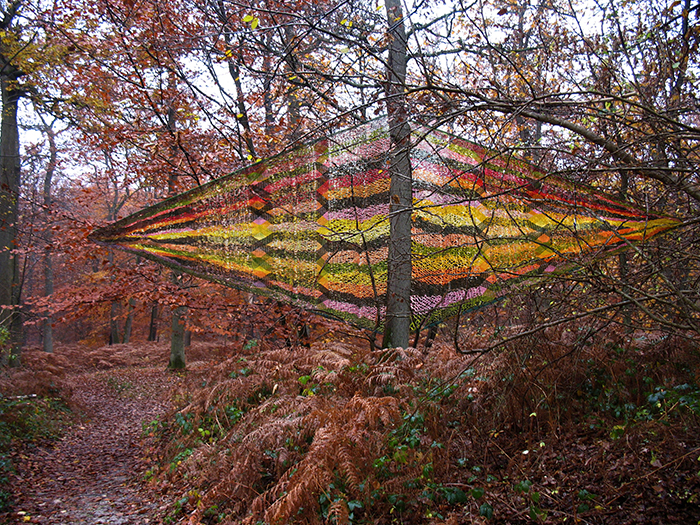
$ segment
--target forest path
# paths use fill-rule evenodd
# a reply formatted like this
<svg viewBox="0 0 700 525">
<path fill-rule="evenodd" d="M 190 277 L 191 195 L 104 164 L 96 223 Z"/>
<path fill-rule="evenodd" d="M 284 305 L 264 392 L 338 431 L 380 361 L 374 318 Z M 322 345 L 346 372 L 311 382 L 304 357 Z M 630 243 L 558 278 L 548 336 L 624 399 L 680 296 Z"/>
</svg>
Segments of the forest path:
<svg viewBox="0 0 700 525">
<path fill-rule="evenodd" d="M 159 513 L 160 499 L 143 481 L 144 472 L 149 468 L 147 440 L 143 438 L 143 425 L 163 415 L 167 408 L 166 390 L 179 378 L 161 368 L 143 368 L 115 368 L 108 370 L 76 374 L 72 377 L 73 399 L 84 411 L 87 419 L 69 428 L 63 438 L 46 448 L 39 447 L 22 457 L 22 462 L 18 467 L 18 491 L 15 508 L 23 513 L 18 515 L 18 523 L 38 523 L 48 525 L 94 525 L 98 524 L 113 525 L 149 524 L 160 523 Z"/>
</svg>

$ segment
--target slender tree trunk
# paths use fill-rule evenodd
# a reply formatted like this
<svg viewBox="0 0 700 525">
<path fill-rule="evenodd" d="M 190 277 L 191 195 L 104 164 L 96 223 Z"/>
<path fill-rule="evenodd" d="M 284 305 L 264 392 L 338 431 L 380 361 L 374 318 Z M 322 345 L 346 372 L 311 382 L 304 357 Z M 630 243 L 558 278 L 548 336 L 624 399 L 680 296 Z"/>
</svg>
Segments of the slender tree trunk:
<svg viewBox="0 0 700 525">
<path fill-rule="evenodd" d="M 148 341 L 153 342 L 157 341 L 157 330 L 158 324 L 159 310 L 158 303 L 154 302 L 151 308 L 151 313 L 149 327 Z"/>
<path fill-rule="evenodd" d="M 627 252 L 623 251 L 618 255 L 619 275 L 622 286 L 623 297 L 630 293 L 630 287 L 627 285 L 629 276 L 628 267 L 628 261 Z M 626 201 L 628 197 L 629 179 L 628 174 L 623 170 L 620 171 L 620 187 L 618 193 L 619 198 Z M 623 325 L 628 333 L 632 331 L 632 314 L 630 305 L 622 306 L 623 321 Z"/>
<path fill-rule="evenodd" d="M 119 324 L 119 319 L 120 315 L 121 305 L 118 301 L 112 301 L 110 308 L 110 331 L 109 344 L 112 345 L 121 343 Z"/>
<path fill-rule="evenodd" d="M 134 315 L 136 300 L 133 298 L 129 298 L 128 303 L 128 311 L 126 320 L 125 324 L 123 342 L 126 344 L 129 344 L 132 331 Z"/>
<path fill-rule="evenodd" d="M 386 90 L 389 126 L 392 148 L 390 163 L 390 232 L 388 256 L 388 275 L 386 305 L 386 321 L 383 342 L 384 347 L 408 347 L 411 321 L 410 295 L 411 287 L 411 222 L 412 200 L 412 170 L 410 160 L 410 132 L 405 95 L 405 86 L 407 62 L 407 45 L 405 28 L 400 0 L 385 0 L 388 27 L 391 38 L 388 61 Z"/>
<path fill-rule="evenodd" d="M 257 156 L 254 144 L 252 138 L 252 133 L 248 116 L 242 85 L 240 78 L 240 67 L 232 61 L 228 61 L 229 72 L 234 82 L 237 92 L 237 99 L 238 121 L 243 129 L 243 140 L 250 156 L 256 158 Z"/>
<path fill-rule="evenodd" d="M 186 326 L 185 320 L 187 315 L 188 310 L 187 306 L 181 305 L 173 309 L 171 319 L 171 348 L 169 366 L 170 369 L 182 369 L 186 368 L 186 355 L 185 351 L 188 344 Z M 179 285 L 181 274 L 172 271 L 171 276 L 172 280 Z"/>
<path fill-rule="evenodd" d="M 21 317 L 18 310 L 20 289 L 19 282 L 19 261 L 15 251 L 17 238 L 18 202 L 20 186 L 20 167 L 19 134 L 17 120 L 18 101 L 22 93 L 13 87 L 11 78 L 4 76 L 0 79 L 0 87 L 2 99 L 2 114 L 0 126 L 0 306 L 8 307 L 0 310 L 0 328 L 9 338 L 6 349 L 2 349 L 1 363 L 19 367 L 22 335 Z"/>
<path fill-rule="evenodd" d="M 182 369 L 186 368 L 185 352 L 186 330 L 185 318 L 187 313 L 187 307 L 183 306 L 179 306 L 174 309 L 172 316 L 171 335 L 171 349 L 169 365 L 169 369 Z"/>
<path fill-rule="evenodd" d="M 271 59 L 269 55 L 265 55 L 263 59 L 263 70 L 264 78 L 263 82 L 264 90 L 263 96 L 264 118 L 265 137 L 272 137 L 272 128 L 274 120 L 273 104 L 272 83 L 275 74 L 271 71 Z"/>
<path fill-rule="evenodd" d="M 48 297 L 53 294 L 54 289 L 52 260 L 51 257 L 50 248 L 47 246 L 44 251 L 44 295 Z M 43 350 L 49 353 L 53 352 L 53 316 L 49 313 L 43 321 L 42 332 L 42 338 Z"/>
<path fill-rule="evenodd" d="M 288 140 L 294 143 L 299 140 L 301 133 L 300 124 L 301 126 L 301 105 L 298 96 L 299 90 L 297 86 L 290 83 L 286 91 L 285 96 L 288 116 L 287 123 L 288 128 L 287 133 Z M 292 77 L 296 76 L 298 71 L 298 62 L 294 53 L 294 43 L 296 36 L 292 25 L 287 24 L 284 28 L 286 47 L 288 51 L 285 56 L 289 76 Z"/>
<path fill-rule="evenodd" d="M 110 305 L 109 322 L 109 340 L 108 344 L 112 345 L 121 343 L 121 332 L 119 326 L 119 318 L 121 314 L 121 301 L 113 300 Z M 110 266 L 114 261 L 114 252 L 110 249 L 107 256 Z"/>
<path fill-rule="evenodd" d="M 57 159 L 57 149 L 54 130 L 48 125 L 45 125 L 43 130 L 48 138 L 50 155 L 44 178 L 43 191 L 43 200 L 45 219 L 45 230 L 44 235 L 45 239 L 44 258 L 44 296 L 48 297 L 52 295 L 54 291 L 54 280 L 51 251 L 53 238 L 51 225 L 52 191 L 52 182 L 56 167 Z M 53 353 L 53 317 L 49 313 L 43 321 L 42 332 L 43 351 Z"/>
<path fill-rule="evenodd" d="M 177 307 L 172 311 L 171 322 L 171 349 L 169 365 L 169 369 L 182 369 L 186 368 L 186 358 L 185 354 L 186 342 L 186 330 L 184 320 L 187 314 L 187 306 L 182 305 Z M 175 107 L 171 105 L 168 110 L 168 115 L 167 128 L 170 133 L 175 134 L 177 129 L 176 112 Z M 168 178 L 168 196 L 173 196 L 177 193 L 176 184 L 178 178 L 178 174 L 174 167 Z M 179 285 L 182 274 L 172 270 L 171 275 L 172 281 Z M 172 156 L 174 161 L 177 154 L 177 149 L 174 144 L 172 147 Z M 171 75 L 170 80 L 174 89 L 175 79 Z"/>
<path fill-rule="evenodd" d="M 240 134 L 248 154 L 255 159 L 257 156 L 252 138 L 252 133 L 245 100 L 244 92 L 242 87 L 240 66 L 243 62 L 243 57 L 240 47 L 232 40 L 232 36 L 237 29 L 231 27 L 231 21 L 234 20 L 229 11 L 227 4 L 222 0 L 216 2 L 211 4 L 222 27 L 222 36 L 230 50 L 238 48 L 238 56 L 234 59 L 232 55 L 227 63 L 230 76 L 235 85 L 236 93 L 237 117 L 238 122 L 244 131 Z"/>
</svg>

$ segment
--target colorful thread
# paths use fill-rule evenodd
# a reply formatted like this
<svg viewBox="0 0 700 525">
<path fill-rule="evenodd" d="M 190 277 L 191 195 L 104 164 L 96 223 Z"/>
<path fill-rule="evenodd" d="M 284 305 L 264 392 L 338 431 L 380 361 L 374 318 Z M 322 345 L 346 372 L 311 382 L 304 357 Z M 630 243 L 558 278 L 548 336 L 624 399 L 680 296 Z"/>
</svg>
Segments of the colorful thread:
<svg viewBox="0 0 700 525">
<path fill-rule="evenodd" d="M 178 270 L 335 317 L 369 329 L 381 329 L 386 291 L 389 232 L 390 142 L 385 120 L 381 120 L 338 134 L 280 157 L 269 159 L 135 213 L 91 235 L 93 239 L 154 260 Z M 679 224 L 674 218 L 650 214 L 632 204 L 618 201 L 600 192 L 545 173 L 517 158 L 500 156 L 480 146 L 436 130 L 413 126 L 412 169 L 413 184 L 412 241 L 412 328 L 435 322 L 460 311 L 479 307 L 507 293 L 515 284 L 530 285 L 536 278 L 567 267 L 584 253 L 603 253 L 632 241 L 642 242 Z"/>
</svg>

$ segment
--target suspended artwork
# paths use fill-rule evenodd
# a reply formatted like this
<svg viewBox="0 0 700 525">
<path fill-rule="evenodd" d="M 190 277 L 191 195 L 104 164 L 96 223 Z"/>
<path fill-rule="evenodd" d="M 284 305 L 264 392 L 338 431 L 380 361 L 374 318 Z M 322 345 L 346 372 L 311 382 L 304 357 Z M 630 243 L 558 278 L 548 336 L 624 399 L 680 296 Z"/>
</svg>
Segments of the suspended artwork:
<svg viewBox="0 0 700 525">
<path fill-rule="evenodd" d="M 157 261 L 172 268 L 246 291 L 271 297 L 370 329 L 382 329 L 386 289 L 389 235 L 390 139 L 386 122 L 381 120 L 327 138 L 284 155 L 261 162 L 140 211 L 92 234 L 92 239 Z M 448 134 L 413 125 L 411 157 L 413 186 L 411 311 L 413 328 L 492 302 L 517 286 L 531 284 L 534 279 L 568 267 L 582 254 L 593 254 L 647 239 L 678 224 L 675 219 L 655 215 L 591 189 L 546 174 L 524 161 L 504 156 Z"/>
</svg>

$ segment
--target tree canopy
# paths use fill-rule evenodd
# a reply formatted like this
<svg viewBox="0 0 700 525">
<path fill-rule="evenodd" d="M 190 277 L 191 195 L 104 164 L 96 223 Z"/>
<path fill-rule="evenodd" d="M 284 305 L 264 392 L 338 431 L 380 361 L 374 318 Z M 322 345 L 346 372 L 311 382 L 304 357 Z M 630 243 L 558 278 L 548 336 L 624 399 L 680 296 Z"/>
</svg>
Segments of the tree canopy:
<svg viewBox="0 0 700 525">
<path fill-rule="evenodd" d="M 124 309 L 112 299 L 137 299 L 141 309 L 174 292 L 166 277 L 139 260 L 96 250 L 85 242 L 91 228 L 121 217 L 174 192 L 197 186 L 248 164 L 383 115 L 405 115 L 427 129 L 440 127 L 484 145 L 497 156 L 523 158 L 554 176 L 587 184 L 656 214 L 675 216 L 684 224 L 676 234 L 634 248 L 615 262 L 592 261 L 566 285 L 601 292 L 605 302 L 619 302 L 628 322 L 651 323 L 696 330 L 698 313 L 694 222 L 700 197 L 697 175 L 697 7 L 687 1 L 662 3 L 651 1 L 581 3 L 553 0 L 526 2 L 421 2 L 385 5 L 369 2 L 259 2 L 243 4 L 220 0 L 48 2 L 29 3 L 18 0 L 4 3 L 2 49 L 7 131 L 3 132 L 3 147 L 20 148 L 12 137 L 13 103 L 17 102 L 22 145 L 18 153 L 2 153 L 8 196 L 4 201 L 3 279 L 13 276 L 3 303 L 17 314 L 15 324 L 57 314 L 76 314 L 91 305 L 113 303 L 112 318 L 125 318 Z M 35 283 L 39 266 L 36 251 L 49 248 L 62 273 L 53 277 L 60 283 L 47 299 Z M 52 171 L 51 217 L 37 221 L 30 181 L 45 178 Z M 599 305 L 586 293 L 572 302 L 568 315 L 594 310 Z M 11 159 L 23 159 L 21 180 Z"/>
</svg>

